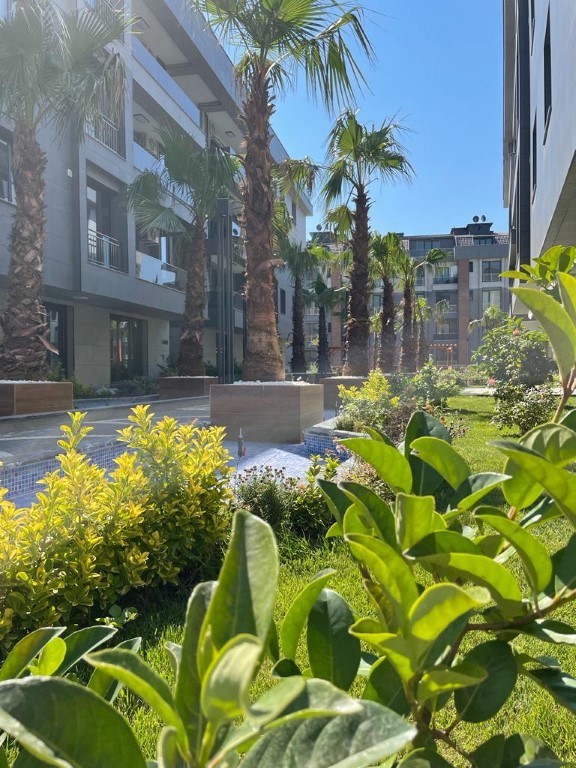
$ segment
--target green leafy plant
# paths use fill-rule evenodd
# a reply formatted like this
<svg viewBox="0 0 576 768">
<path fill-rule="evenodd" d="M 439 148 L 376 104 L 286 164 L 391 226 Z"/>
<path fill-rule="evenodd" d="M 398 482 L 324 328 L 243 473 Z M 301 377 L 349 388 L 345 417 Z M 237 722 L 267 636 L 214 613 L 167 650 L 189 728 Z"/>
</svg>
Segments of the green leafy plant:
<svg viewBox="0 0 576 768">
<path fill-rule="evenodd" d="M 495 405 L 493 422 L 500 428 L 517 428 L 521 434 L 548 420 L 553 413 L 558 399 L 550 384 L 528 387 L 512 382 L 498 382 L 494 390 Z"/>
<path fill-rule="evenodd" d="M 0 640 L 7 648 L 26 631 L 46 624 L 84 622 L 93 610 L 105 611 L 133 588 L 175 581 L 182 570 L 207 570 L 217 562 L 230 525 L 229 455 L 222 444 L 223 432 L 217 428 L 201 429 L 194 425 L 179 425 L 171 418 L 154 423 L 146 405 L 133 410 L 131 426 L 121 432 L 121 439 L 132 449 L 116 459 L 116 467 L 109 475 L 80 451 L 81 442 L 92 429 L 84 425 L 85 413 L 71 413 L 71 424 L 61 427 L 64 437 L 60 442 L 59 469 L 48 474 L 40 483 L 44 487 L 30 507 L 22 510 L 6 499 L 6 489 L 0 490 Z"/>
<path fill-rule="evenodd" d="M 429 359 L 409 382 L 408 387 L 409 393 L 415 397 L 419 405 L 425 405 L 429 403 L 433 405 L 445 405 L 448 397 L 458 394 L 461 387 L 458 375 L 453 371 L 438 368 L 432 359 Z"/>
<path fill-rule="evenodd" d="M 322 755 L 322 766 L 361 768 L 381 762 L 408 745 L 416 733 L 414 727 L 396 713 L 372 701 L 355 700 L 327 680 L 293 675 L 281 680 L 254 702 L 250 698 L 250 688 L 265 656 L 278 659 L 278 640 L 273 621 L 279 567 L 274 535 L 267 524 L 247 512 L 236 513 L 230 544 L 217 582 L 204 582 L 195 588 L 188 603 L 182 645 L 170 644 L 167 650 L 174 669 L 175 683 L 172 687 L 130 648 L 120 647 L 97 651 L 86 649 L 84 658 L 96 670 L 86 688 L 71 680 L 41 675 L 19 676 L 24 667 L 18 664 L 0 683 L 0 727 L 24 749 L 14 765 L 37 763 L 82 768 L 144 768 L 148 765 L 166 768 L 218 768 L 237 764 L 238 755 L 243 755 L 242 766 L 284 768 L 307 763 L 316 750 Z M 348 617 L 339 596 L 321 588 L 330 574 L 321 574 L 311 588 L 297 596 L 278 632 L 288 655 L 297 645 L 308 614 L 312 670 L 327 675 L 334 657 L 320 655 L 328 619 Z M 126 686 L 155 712 L 164 725 L 158 741 L 157 760 L 147 764 L 128 722 L 109 704 L 108 690 L 119 683 Z M 335 650 L 352 652 L 351 659 L 343 659 L 338 679 L 344 686 L 353 674 L 360 643 L 342 627 L 331 626 L 337 632 Z"/>
</svg>

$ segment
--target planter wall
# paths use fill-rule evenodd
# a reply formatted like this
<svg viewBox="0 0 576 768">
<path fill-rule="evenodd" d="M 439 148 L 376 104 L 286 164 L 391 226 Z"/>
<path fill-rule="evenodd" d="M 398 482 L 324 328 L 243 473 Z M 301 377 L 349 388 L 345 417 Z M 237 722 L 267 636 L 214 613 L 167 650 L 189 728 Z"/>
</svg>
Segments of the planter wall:
<svg viewBox="0 0 576 768">
<path fill-rule="evenodd" d="M 212 386 L 210 396 L 211 424 L 226 427 L 228 439 L 236 439 L 241 428 L 245 439 L 251 441 L 281 443 L 301 443 L 304 429 L 323 420 L 323 387 L 319 385 L 303 385 L 288 383 L 280 385 L 264 384 L 237 384 Z"/>
<path fill-rule="evenodd" d="M 73 384 L 69 382 L 16 382 L 0 382 L 0 416 L 24 415 L 74 410 L 73 398 Z"/>
<path fill-rule="evenodd" d="M 171 377 L 159 377 L 159 399 L 170 399 L 205 396 L 209 396 L 211 386 L 218 384 L 218 378 L 206 376 L 189 377 L 181 376 L 175 376 Z"/>
<path fill-rule="evenodd" d="M 328 410 L 333 410 L 338 408 L 341 402 L 338 393 L 338 387 L 343 386 L 347 388 L 354 386 L 360 387 L 366 382 L 366 377 L 356 376 L 348 377 L 329 377 L 320 379 L 320 384 L 324 386 L 324 408 Z"/>
</svg>

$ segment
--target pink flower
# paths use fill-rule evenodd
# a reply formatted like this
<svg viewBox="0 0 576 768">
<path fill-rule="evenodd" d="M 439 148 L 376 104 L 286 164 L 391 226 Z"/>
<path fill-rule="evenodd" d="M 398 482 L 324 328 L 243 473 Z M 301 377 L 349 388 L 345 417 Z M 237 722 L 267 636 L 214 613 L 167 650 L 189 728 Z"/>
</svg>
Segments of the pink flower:
<svg viewBox="0 0 576 768">
<path fill-rule="evenodd" d="M 513 336 L 519 336 L 521 333 L 520 329 L 517 328 L 513 330 L 512 333 Z"/>
<path fill-rule="evenodd" d="M 496 386 L 496 379 L 492 377 L 488 380 L 487 384 L 489 387 L 493 387 Z"/>
</svg>

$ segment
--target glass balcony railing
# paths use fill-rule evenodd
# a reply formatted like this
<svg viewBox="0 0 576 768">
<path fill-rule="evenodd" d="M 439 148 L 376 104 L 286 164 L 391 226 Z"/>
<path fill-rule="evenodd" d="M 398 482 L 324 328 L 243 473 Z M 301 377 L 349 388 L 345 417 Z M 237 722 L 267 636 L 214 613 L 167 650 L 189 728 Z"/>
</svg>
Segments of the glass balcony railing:
<svg viewBox="0 0 576 768">
<path fill-rule="evenodd" d="M 140 251 L 136 251 L 136 277 L 142 280 L 159 285 L 181 291 L 184 291 L 186 287 L 186 272 L 183 270 Z"/>
<path fill-rule="evenodd" d="M 88 231 L 88 261 L 93 264 L 120 271 L 126 271 L 122 258 L 121 246 L 118 240 L 108 235 L 92 230 Z"/>
</svg>

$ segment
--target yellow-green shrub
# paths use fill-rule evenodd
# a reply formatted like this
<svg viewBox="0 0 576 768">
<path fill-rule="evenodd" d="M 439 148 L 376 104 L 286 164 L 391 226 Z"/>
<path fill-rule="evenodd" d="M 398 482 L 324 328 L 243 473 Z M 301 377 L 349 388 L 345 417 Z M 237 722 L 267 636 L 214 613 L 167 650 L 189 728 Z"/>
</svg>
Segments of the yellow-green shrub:
<svg viewBox="0 0 576 768">
<path fill-rule="evenodd" d="M 6 645 L 23 632 L 41 625 L 81 621 L 94 606 L 103 610 L 134 587 L 176 581 L 181 570 L 206 565 L 225 536 L 229 527 L 231 492 L 227 483 L 229 455 L 222 445 L 222 429 L 201 429 L 194 425 L 181 425 L 167 417 L 154 425 L 146 407 L 140 406 L 133 411 L 133 424 L 121 433 L 121 439 L 134 451 L 121 454 L 109 475 L 79 451 L 79 444 L 92 428 L 83 425 L 85 414 L 71 414 L 71 424 L 62 427 L 60 468 L 42 479 L 43 488 L 30 508 L 18 509 L 6 499 L 6 489 L 0 489 L 0 638 Z"/>
</svg>

